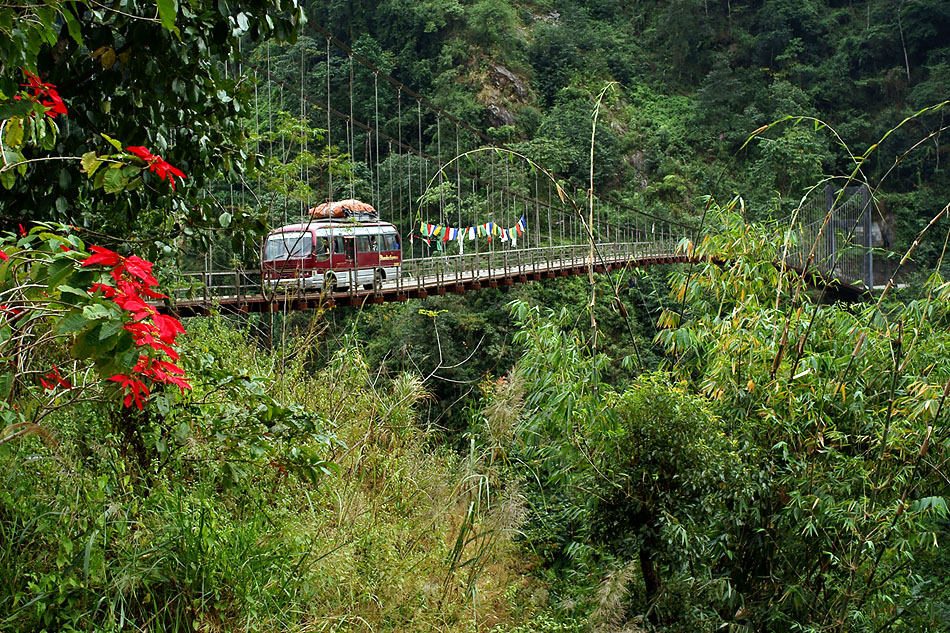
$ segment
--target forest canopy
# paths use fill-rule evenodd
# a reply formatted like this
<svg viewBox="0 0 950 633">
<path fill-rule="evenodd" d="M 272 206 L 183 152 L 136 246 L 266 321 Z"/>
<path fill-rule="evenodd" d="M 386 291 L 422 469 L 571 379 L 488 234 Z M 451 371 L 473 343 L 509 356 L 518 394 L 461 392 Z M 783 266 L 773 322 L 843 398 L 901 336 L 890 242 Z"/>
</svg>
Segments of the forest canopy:
<svg viewBox="0 0 950 633">
<path fill-rule="evenodd" d="M 950 198 L 945 130 L 950 91 L 950 4 L 942 0 L 422 0 L 64 1 L 16 2 L 0 7 L 0 577 L 0 631 L 425 631 L 525 633 L 749 631 L 864 632 L 950 630 L 947 397 L 950 393 L 950 283 L 945 280 Z M 431 264 L 462 259 L 461 245 L 423 242 L 419 226 L 505 219 L 528 252 L 542 243 L 574 253 L 665 234 L 673 256 L 647 267 L 571 266 L 572 276 L 480 285 L 470 293 L 348 307 L 327 301 L 337 286 L 277 302 L 283 281 L 255 287 L 269 311 L 227 313 L 211 304 L 186 319 L 175 301 L 203 296 L 213 267 L 219 279 L 261 270 L 260 239 L 323 201 L 345 195 L 370 201 L 401 231 L 396 250 Z M 789 218 L 837 203 L 836 184 L 863 185 L 862 259 L 871 247 L 878 272 L 847 294 L 809 265 L 787 266 L 789 246 L 817 252 L 842 235 L 832 219 L 828 233 L 798 233 Z M 543 189 L 567 211 L 542 217 Z M 491 255 L 511 247 L 486 233 Z M 380 278 L 352 293 L 379 295 Z M 603 224 L 587 233 L 587 212 Z"/>
</svg>

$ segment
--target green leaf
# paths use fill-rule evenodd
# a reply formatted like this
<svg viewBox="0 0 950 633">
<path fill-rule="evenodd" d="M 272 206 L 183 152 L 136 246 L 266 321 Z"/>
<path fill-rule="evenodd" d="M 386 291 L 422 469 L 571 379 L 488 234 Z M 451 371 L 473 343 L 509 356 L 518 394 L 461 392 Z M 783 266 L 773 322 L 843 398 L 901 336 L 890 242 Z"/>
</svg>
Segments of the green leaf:
<svg viewBox="0 0 950 633">
<path fill-rule="evenodd" d="M 915 501 L 912 507 L 912 511 L 922 511 L 933 508 L 940 514 L 945 514 L 947 511 L 947 502 L 943 497 L 935 496 L 927 497 Z"/>
<path fill-rule="evenodd" d="M 81 32 L 81 28 L 76 18 L 68 8 L 64 8 L 60 13 L 66 23 L 70 37 L 81 47 L 83 46 L 83 41 Z"/>
<path fill-rule="evenodd" d="M 63 258 L 56 261 L 50 265 L 48 273 L 49 277 L 48 290 L 53 291 L 66 277 L 73 269 L 73 261 L 67 258 Z"/>
<path fill-rule="evenodd" d="M 106 175 L 110 170 L 105 169 L 100 171 L 94 176 L 93 183 L 94 188 L 103 188 Z"/>
<path fill-rule="evenodd" d="M 87 326 L 91 322 L 81 313 L 74 313 L 61 320 L 54 330 L 59 334 L 66 334 L 78 331 Z"/>
<path fill-rule="evenodd" d="M 66 294 L 70 294 L 75 295 L 79 297 L 85 298 L 89 296 L 89 293 L 83 289 L 68 285 L 62 285 L 59 289 L 61 293 Z"/>
<path fill-rule="evenodd" d="M 122 144 L 117 140 L 109 136 L 104 133 L 101 133 L 101 136 L 106 140 L 116 149 L 121 152 L 123 149 Z"/>
<path fill-rule="evenodd" d="M 12 388 L 13 380 L 13 372 L 5 372 L 0 375 L 0 399 L 5 399 L 9 397 Z"/>
<path fill-rule="evenodd" d="M 85 152 L 81 158 L 81 168 L 84 173 L 91 177 L 102 163 L 95 151 Z"/>
<path fill-rule="evenodd" d="M 165 29 L 170 31 L 175 30 L 175 24 L 178 8 L 178 4 L 177 0 L 158 0 L 158 8 L 161 19 L 162 25 Z"/>
<path fill-rule="evenodd" d="M 231 224 L 232 215 L 227 212 L 223 212 L 219 217 L 219 222 L 222 227 L 227 227 Z"/>
<path fill-rule="evenodd" d="M 106 174 L 103 180 L 103 190 L 107 193 L 116 193 L 123 190 L 127 181 L 122 172 L 121 169 L 111 168 L 106 171 Z"/>
<path fill-rule="evenodd" d="M 0 183 L 5 189 L 10 190 L 15 185 L 16 174 L 12 169 L 4 171 L 0 171 Z"/>
<path fill-rule="evenodd" d="M 4 141 L 7 146 L 13 148 L 17 148 L 22 144 L 24 135 L 23 122 L 19 117 L 8 120 Z"/>
<path fill-rule="evenodd" d="M 99 304 L 92 304 L 84 307 L 82 311 L 83 316 L 89 320 L 95 320 L 105 318 L 110 318 L 114 314 L 106 306 Z"/>
<path fill-rule="evenodd" d="M 104 323 L 100 331 L 99 340 L 103 341 L 117 334 L 122 331 L 124 325 L 120 320 Z"/>
<path fill-rule="evenodd" d="M 31 101 L 27 100 L 13 100 L 0 106 L 0 119 L 8 119 L 15 117 L 26 115 L 33 110 L 33 105 Z"/>
</svg>

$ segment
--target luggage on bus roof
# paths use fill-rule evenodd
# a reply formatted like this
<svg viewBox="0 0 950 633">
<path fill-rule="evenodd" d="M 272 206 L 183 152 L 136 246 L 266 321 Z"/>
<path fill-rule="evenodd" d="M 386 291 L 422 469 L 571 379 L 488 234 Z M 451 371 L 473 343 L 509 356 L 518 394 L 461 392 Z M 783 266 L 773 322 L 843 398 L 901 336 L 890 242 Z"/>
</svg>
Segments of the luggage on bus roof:
<svg viewBox="0 0 950 633">
<path fill-rule="evenodd" d="M 317 219 L 369 217 L 378 218 L 378 213 L 374 207 L 367 203 L 353 199 L 342 200 L 322 203 L 319 205 L 310 209 L 310 216 Z"/>
</svg>

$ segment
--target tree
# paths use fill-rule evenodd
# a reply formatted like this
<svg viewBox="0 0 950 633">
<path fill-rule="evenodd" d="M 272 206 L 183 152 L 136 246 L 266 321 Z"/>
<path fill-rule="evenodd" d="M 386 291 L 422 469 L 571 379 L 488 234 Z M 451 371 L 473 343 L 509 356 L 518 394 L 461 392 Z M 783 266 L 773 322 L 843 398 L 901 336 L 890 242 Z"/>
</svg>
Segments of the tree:
<svg viewBox="0 0 950 633">
<path fill-rule="evenodd" d="M 697 587 L 709 581 L 712 535 L 728 501 L 747 494 L 735 441 L 725 435 L 722 422 L 713 415 L 704 400 L 663 374 L 644 374 L 620 390 L 603 382 L 611 361 L 606 356 L 589 354 L 577 341 L 577 334 L 565 325 L 568 314 L 544 313 L 520 301 L 512 304 L 521 329 L 515 339 L 526 347 L 515 371 L 525 380 L 525 421 L 520 437 L 532 449 L 528 452 L 553 495 L 565 494 L 577 512 L 584 511 L 583 524 L 593 543 L 625 562 L 637 557 L 645 591 L 640 608 L 653 614 L 651 620 L 678 620 L 690 610 L 672 598 L 680 593 L 673 588 L 690 569 Z"/>
<path fill-rule="evenodd" d="M 711 561 L 707 543 L 703 537 L 717 516 L 725 510 L 727 501 L 747 494 L 741 483 L 741 466 L 735 439 L 725 436 L 723 423 L 714 416 L 703 399 L 689 392 L 686 385 L 671 383 L 670 377 L 662 374 L 642 375 L 623 392 L 609 399 L 612 414 L 605 425 L 589 425 L 583 439 L 590 467 L 584 468 L 581 485 L 590 495 L 592 502 L 591 518 L 595 535 L 622 557 L 638 556 L 645 589 L 645 606 L 653 613 L 677 617 L 680 609 L 668 600 L 662 605 L 656 604 L 663 594 L 664 580 L 690 566 L 695 572 Z"/>
<path fill-rule="evenodd" d="M 231 65 L 241 47 L 266 37 L 292 40 L 305 17 L 296 0 L 285 6 L 268 0 L 250 0 L 239 7 L 207 0 L 195 3 L 159 2 L 135 1 L 124 4 L 121 11 L 81 2 L 62 2 L 3 9 L 0 21 L 0 62 L 3 68 L 2 97 L 9 107 L 13 86 L 25 80 L 20 68 L 36 72 L 42 80 L 56 85 L 70 115 L 53 123 L 59 128 L 55 145 L 29 150 L 25 172 L 13 182 L 6 180 L 0 198 L 7 228 L 15 221 L 57 220 L 118 237 L 155 238 L 194 232 L 198 227 L 215 226 L 220 212 L 202 190 L 222 176 L 234 180 L 256 159 L 243 143 L 246 136 L 239 122 L 250 98 L 250 83 Z M 120 139 L 123 145 L 148 147 L 190 175 L 180 197 L 169 201 L 146 175 L 142 187 L 124 197 L 92 189 L 84 179 L 75 177 L 69 158 L 109 148 L 99 132 Z M 258 223 L 232 222 L 231 229 L 260 231 Z"/>
</svg>

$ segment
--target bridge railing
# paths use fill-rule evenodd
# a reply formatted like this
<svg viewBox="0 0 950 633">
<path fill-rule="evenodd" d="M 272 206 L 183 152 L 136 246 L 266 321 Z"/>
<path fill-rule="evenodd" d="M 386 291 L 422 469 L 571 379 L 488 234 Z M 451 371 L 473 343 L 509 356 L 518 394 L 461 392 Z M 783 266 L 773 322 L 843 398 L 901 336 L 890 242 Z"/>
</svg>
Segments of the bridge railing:
<svg viewBox="0 0 950 633">
<path fill-rule="evenodd" d="M 403 259 L 398 275 L 384 280 L 381 286 L 372 290 L 366 290 L 356 282 L 360 271 L 368 271 L 373 269 L 355 269 L 336 272 L 339 285 L 347 286 L 345 294 L 353 296 L 376 292 L 392 292 L 403 293 L 426 291 L 477 282 L 482 283 L 588 266 L 591 246 L 583 244 L 514 249 L 508 248 L 459 254 Z M 321 293 L 320 288 L 307 288 L 290 280 L 282 281 L 277 288 L 265 284 L 260 269 L 240 269 L 214 272 L 204 271 L 185 273 L 176 287 L 172 286 L 169 292 L 175 301 L 199 301 L 205 305 L 224 300 L 240 303 L 279 294 L 284 299 L 296 296 L 311 296 Z M 674 255 L 679 238 L 671 234 L 654 241 L 597 243 L 595 265 L 615 264 L 647 258 Z M 340 296 L 335 289 L 327 292 Z"/>
<path fill-rule="evenodd" d="M 838 192 L 830 188 L 826 192 L 826 199 L 823 204 L 818 200 L 803 208 L 803 221 L 790 229 L 790 243 L 785 258 L 787 264 L 797 269 L 814 271 L 827 278 L 833 278 L 848 285 L 872 287 L 874 274 L 873 261 L 871 198 L 866 187 L 849 187 L 839 199 Z"/>
</svg>

